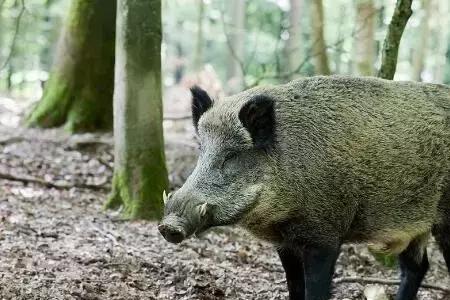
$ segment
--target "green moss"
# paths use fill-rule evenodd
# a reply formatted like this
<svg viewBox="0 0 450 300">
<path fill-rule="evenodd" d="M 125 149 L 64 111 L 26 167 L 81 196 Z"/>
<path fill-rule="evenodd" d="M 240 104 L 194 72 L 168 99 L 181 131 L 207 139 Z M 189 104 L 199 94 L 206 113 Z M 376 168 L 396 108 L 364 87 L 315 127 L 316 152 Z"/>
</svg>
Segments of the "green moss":
<svg viewBox="0 0 450 300">
<path fill-rule="evenodd" d="M 162 192 L 167 189 L 168 184 L 167 177 L 165 172 L 155 172 L 154 165 L 141 168 L 137 168 L 133 170 L 125 170 L 115 171 L 113 182 L 112 191 L 105 205 L 105 209 L 117 209 L 122 206 L 122 213 L 124 218 L 135 219 L 148 219 L 153 220 L 162 218 L 163 210 Z M 161 167 L 165 170 L 164 163 Z"/>
<path fill-rule="evenodd" d="M 44 95 L 41 100 L 26 120 L 27 125 L 47 128 L 65 125 L 65 129 L 71 132 L 86 132 L 98 130 L 107 130 L 112 128 L 112 105 L 114 81 L 115 33 L 115 25 L 116 5 L 115 1 L 108 2 L 107 6 L 103 0 L 86 1 L 82 0 L 73 0 L 69 14 L 67 18 L 50 78 L 45 88 Z"/>
<path fill-rule="evenodd" d="M 36 126 L 46 128 L 61 126 L 65 122 L 67 114 L 72 102 L 72 89 L 68 83 L 57 74 L 53 74 L 48 82 L 42 99 L 28 116 L 26 119 L 26 126 Z"/>
<path fill-rule="evenodd" d="M 377 261 L 384 266 L 388 268 L 394 268 L 398 266 L 398 257 L 395 255 L 378 253 L 370 251 L 375 259 Z"/>
<path fill-rule="evenodd" d="M 102 94 L 89 85 L 82 90 L 76 90 L 67 82 L 59 76 L 53 75 L 47 84 L 43 98 L 41 100 L 26 119 L 26 125 L 32 127 L 52 128 L 64 125 L 65 129 L 70 132 L 89 132 L 99 130 L 108 130 L 112 128 L 112 81 L 111 84 L 111 92 Z"/>
</svg>

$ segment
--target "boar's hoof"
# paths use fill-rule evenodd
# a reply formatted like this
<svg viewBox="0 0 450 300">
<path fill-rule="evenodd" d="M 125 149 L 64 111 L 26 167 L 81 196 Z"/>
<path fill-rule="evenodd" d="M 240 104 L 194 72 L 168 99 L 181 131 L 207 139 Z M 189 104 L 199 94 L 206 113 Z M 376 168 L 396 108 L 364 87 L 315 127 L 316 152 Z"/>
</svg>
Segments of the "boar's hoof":
<svg viewBox="0 0 450 300">
<path fill-rule="evenodd" d="M 185 237 L 185 235 L 183 231 L 179 229 L 166 224 L 159 224 L 158 228 L 160 232 L 167 241 L 173 243 L 180 243 Z"/>
</svg>

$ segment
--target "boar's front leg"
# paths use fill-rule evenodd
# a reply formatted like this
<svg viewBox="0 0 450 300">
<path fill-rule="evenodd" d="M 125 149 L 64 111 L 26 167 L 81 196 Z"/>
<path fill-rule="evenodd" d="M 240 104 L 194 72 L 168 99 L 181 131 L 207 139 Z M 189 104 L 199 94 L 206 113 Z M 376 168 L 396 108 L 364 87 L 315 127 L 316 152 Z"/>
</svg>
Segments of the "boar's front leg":
<svg viewBox="0 0 450 300">
<path fill-rule="evenodd" d="M 336 245 L 320 246 L 306 246 L 304 250 L 304 262 L 305 278 L 306 300 L 325 300 L 329 299 L 329 295 L 332 278 L 334 271 L 334 267 L 339 254 L 340 244 L 334 244 Z"/>
<path fill-rule="evenodd" d="M 305 300 L 305 291 L 304 270 L 302 256 L 301 252 L 299 250 L 293 249 L 286 247 L 282 247 L 277 250 L 283 267 L 285 271 L 289 294 L 290 300 Z"/>
</svg>

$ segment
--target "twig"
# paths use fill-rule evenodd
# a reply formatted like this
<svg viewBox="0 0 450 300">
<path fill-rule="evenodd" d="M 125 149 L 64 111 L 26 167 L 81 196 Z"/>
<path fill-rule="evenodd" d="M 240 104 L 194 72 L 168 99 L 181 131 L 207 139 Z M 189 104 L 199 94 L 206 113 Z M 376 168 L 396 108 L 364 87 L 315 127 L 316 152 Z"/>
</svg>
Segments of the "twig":
<svg viewBox="0 0 450 300">
<path fill-rule="evenodd" d="M 110 240 L 113 244 L 115 246 L 120 246 L 126 249 L 126 247 L 120 243 L 118 241 L 116 237 L 112 234 L 103 230 L 98 227 L 94 225 L 92 225 L 92 228 L 99 233 Z"/>
<path fill-rule="evenodd" d="M 335 280 L 334 281 L 335 284 L 348 283 L 368 283 L 373 284 L 394 285 L 398 285 L 400 284 L 400 280 L 385 279 L 366 277 L 368 278 L 356 277 L 342 277 Z M 420 286 L 427 289 L 439 290 L 445 293 L 450 293 L 450 289 L 442 286 L 431 284 L 429 284 L 425 283 Z"/>
<path fill-rule="evenodd" d="M 108 170 L 113 171 L 114 169 L 109 163 L 109 162 L 101 158 L 97 158 L 97 159 L 99 162 L 101 164 L 107 168 Z"/>
<path fill-rule="evenodd" d="M 55 183 L 39 179 L 40 178 L 26 177 L 22 177 L 4 173 L 0 173 L 0 179 L 25 183 L 32 183 L 44 186 L 48 188 L 53 188 L 61 190 L 65 190 L 73 188 L 77 188 L 94 190 L 99 191 L 109 191 L 110 188 L 106 186 L 100 185 L 85 184 L 85 183 L 69 185 L 71 184 L 65 184 Z"/>
<path fill-rule="evenodd" d="M 14 52 L 15 45 L 17 40 L 18 34 L 20 27 L 21 19 L 26 8 L 25 7 L 25 0 L 21 0 L 21 8 L 19 13 L 17 17 L 15 27 L 12 42 L 11 40 L 10 50 L 3 64 L 0 68 L 0 70 L 3 70 L 9 63 L 11 59 Z M 20 0 L 16 0 L 16 3 L 20 2 L 18 1 Z"/>
<path fill-rule="evenodd" d="M 189 114 L 190 115 L 184 115 L 174 116 L 176 115 L 169 116 L 171 115 L 164 116 L 163 120 L 173 120 L 171 121 L 180 120 L 187 120 L 192 118 L 193 117 Z"/>
<path fill-rule="evenodd" d="M 45 143 L 54 144 L 56 145 L 64 143 L 64 141 L 60 141 L 49 139 L 30 138 L 18 136 L 14 137 L 15 136 L 8 138 L 0 140 L 0 146 L 2 146 L 10 144 L 17 143 L 25 141 L 31 143 Z"/>
<path fill-rule="evenodd" d="M 139 249 L 130 245 L 130 244 L 125 245 L 119 242 L 115 235 L 110 232 L 104 230 L 98 227 L 99 226 L 92 225 L 92 228 L 99 233 L 110 240 L 113 244 L 114 246 L 118 246 L 139 256 L 140 252 L 141 254 L 141 249 Z"/>
</svg>

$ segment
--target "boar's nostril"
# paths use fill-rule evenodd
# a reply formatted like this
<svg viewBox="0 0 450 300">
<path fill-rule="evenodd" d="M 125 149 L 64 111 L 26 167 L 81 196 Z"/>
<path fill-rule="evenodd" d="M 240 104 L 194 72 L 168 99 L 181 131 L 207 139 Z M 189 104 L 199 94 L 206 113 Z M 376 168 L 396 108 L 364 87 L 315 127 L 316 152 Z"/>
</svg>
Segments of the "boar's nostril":
<svg viewBox="0 0 450 300">
<path fill-rule="evenodd" d="M 160 232 L 167 241 L 174 243 L 180 243 L 185 237 L 184 233 L 181 230 L 177 229 L 165 224 L 162 224 L 158 226 L 158 228 Z"/>
<path fill-rule="evenodd" d="M 161 225 L 158 225 L 158 230 L 159 230 L 162 235 L 165 230 L 167 226 L 163 224 L 159 224 Z"/>
</svg>

